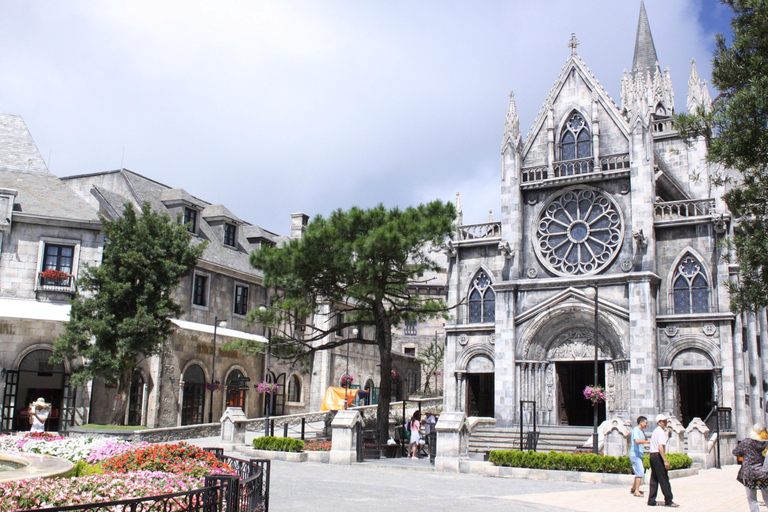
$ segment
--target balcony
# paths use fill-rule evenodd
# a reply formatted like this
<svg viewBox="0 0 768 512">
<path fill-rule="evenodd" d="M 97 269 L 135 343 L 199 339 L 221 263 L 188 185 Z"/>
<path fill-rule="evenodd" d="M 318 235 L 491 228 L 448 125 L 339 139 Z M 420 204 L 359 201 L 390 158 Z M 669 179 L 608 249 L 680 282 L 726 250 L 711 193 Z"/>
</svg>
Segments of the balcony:
<svg viewBox="0 0 768 512">
<path fill-rule="evenodd" d="M 715 200 L 712 198 L 703 199 L 660 202 L 654 204 L 655 222 L 656 226 L 673 225 L 696 224 L 709 222 L 714 218 L 715 212 Z"/>
<path fill-rule="evenodd" d="M 65 273 L 66 272 L 46 270 L 47 271 L 38 272 L 37 274 L 35 290 L 38 291 L 68 293 L 72 293 L 76 292 L 74 275 Z"/>
<path fill-rule="evenodd" d="M 457 243 L 475 241 L 479 241 L 498 242 L 501 237 L 501 222 L 494 222 L 496 221 L 478 224 L 471 224 L 459 226 L 458 231 L 458 238 Z"/>
<path fill-rule="evenodd" d="M 555 162 L 551 169 L 547 166 L 528 167 L 521 169 L 521 188 L 534 188 L 576 181 L 589 181 L 602 178 L 605 173 L 612 173 L 630 168 L 629 153 L 625 154 L 610 155 L 600 158 L 600 169 L 595 169 L 593 157 L 568 161 Z"/>
</svg>

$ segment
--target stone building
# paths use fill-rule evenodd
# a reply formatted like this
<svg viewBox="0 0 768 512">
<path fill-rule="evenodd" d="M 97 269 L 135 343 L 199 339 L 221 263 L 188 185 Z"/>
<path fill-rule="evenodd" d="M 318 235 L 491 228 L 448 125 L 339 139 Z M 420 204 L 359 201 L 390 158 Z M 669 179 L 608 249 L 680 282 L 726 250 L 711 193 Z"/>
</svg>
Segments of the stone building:
<svg viewBox="0 0 768 512">
<path fill-rule="evenodd" d="M 263 328 L 259 325 L 248 325 L 247 312 L 266 302 L 267 294 L 261 283 L 262 277 L 249 263 L 248 254 L 264 244 L 275 245 L 282 238 L 240 219 L 222 205 L 209 203 L 191 195 L 181 188 L 172 188 L 128 170 L 120 170 L 61 178 L 70 189 L 109 219 L 117 219 L 128 202 L 138 210 L 144 202 L 149 202 L 153 210 L 184 222 L 192 235 L 192 244 L 207 243 L 206 247 L 193 272 L 181 281 L 173 295 L 185 311 L 181 318 L 173 319 L 174 331 L 160 355 L 145 359 L 137 367 L 132 380 L 126 423 L 159 427 L 217 422 L 227 406 L 242 407 L 249 417 L 260 416 L 263 410 L 263 395 L 255 391 L 253 385 L 263 379 L 265 370 L 263 356 L 246 356 L 235 351 L 222 350 L 222 346 L 233 339 L 247 339 L 264 343 Z M 109 422 L 111 405 L 115 390 L 107 387 L 92 399 L 91 422 Z M 94 384 L 103 389 L 104 383 L 99 381 Z"/>
<path fill-rule="evenodd" d="M 75 389 L 69 386 L 69 365 L 49 365 L 54 339 L 63 332 L 71 308 L 66 302 L 76 291 L 75 282 L 85 264 L 96 265 L 100 262 L 103 245 L 100 222 L 96 210 L 81 199 L 48 170 L 22 118 L 16 115 L 0 114 L 0 395 L 2 399 L 0 410 L 0 431 L 29 430 L 27 409 L 30 402 L 41 396 L 53 405 L 48 425 L 50 429 L 56 430 L 65 423 L 78 424 L 87 421 L 91 393 L 90 385 Z"/>
<path fill-rule="evenodd" d="M 748 423 L 745 399 L 759 413 L 761 389 L 745 389 L 745 359 L 758 366 L 756 318 L 744 320 L 729 311 L 728 283 L 737 277 L 737 269 L 724 261 L 720 242 L 732 227 L 721 189 L 709 180 L 715 170 L 706 161 L 706 142 L 700 139 L 687 146 L 672 125 L 675 98 L 669 70 L 661 71 L 646 13 L 641 3 L 632 68 L 621 77 L 621 107 L 614 103 L 577 53 L 578 40 L 571 34 L 570 53 L 528 135 L 522 138 L 515 99 L 511 93 L 501 148 L 501 221 L 459 226 L 450 250 L 448 277 L 449 304 L 460 304 L 454 321 L 446 324 L 445 409 L 496 418 L 498 426 L 510 426 L 520 421 L 520 404 L 535 405 L 539 425 L 591 425 L 592 407 L 581 394 L 593 381 L 595 346 L 599 345 L 597 382 L 607 388 L 607 402 L 599 406 L 599 418 L 620 417 L 628 421 L 640 414 L 671 413 L 686 425 L 694 417 L 706 417 L 713 403 L 732 408 L 738 428 Z M 688 84 L 687 110 L 710 105 L 710 96 L 693 63 Z M 755 347 L 742 352 L 742 332 Z M 765 314 L 758 324 L 765 328 Z"/>
</svg>

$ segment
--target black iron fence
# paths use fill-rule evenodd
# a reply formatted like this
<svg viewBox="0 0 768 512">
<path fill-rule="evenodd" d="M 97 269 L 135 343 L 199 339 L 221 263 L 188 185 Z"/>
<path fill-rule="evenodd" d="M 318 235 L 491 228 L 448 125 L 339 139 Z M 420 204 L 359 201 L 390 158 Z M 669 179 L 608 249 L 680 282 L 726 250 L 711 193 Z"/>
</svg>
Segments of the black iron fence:
<svg viewBox="0 0 768 512">
<path fill-rule="evenodd" d="M 189 491 L 115 501 L 36 509 L 40 512 L 65 512 L 69 511 L 86 512 L 239 512 L 269 512 L 269 485 L 271 464 L 269 460 L 257 459 L 243 460 L 223 455 L 223 449 L 215 448 L 206 450 L 211 452 L 221 461 L 226 463 L 236 471 L 238 475 L 212 475 L 204 478 L 204 487 Z"/>
</svg>

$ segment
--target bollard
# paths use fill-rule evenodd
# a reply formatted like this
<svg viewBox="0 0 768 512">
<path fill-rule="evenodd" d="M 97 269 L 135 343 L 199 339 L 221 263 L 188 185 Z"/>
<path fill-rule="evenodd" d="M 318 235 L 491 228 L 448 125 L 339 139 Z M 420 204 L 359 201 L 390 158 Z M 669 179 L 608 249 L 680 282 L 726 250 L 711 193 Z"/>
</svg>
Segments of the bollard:
<svg viewBox="0 0 768 512">
<path fill-rule="evenodd" d="M 283 434 L 283 438 L 288 437 L 288 422 L 284 423 Z"/>
<path fill-rule="evenodd" d="M 304 441 L 305 439 L 305 430 L 306 420 L 303 416 L 302 418 L 301 423 L 301 440 Z"/>
</svg>

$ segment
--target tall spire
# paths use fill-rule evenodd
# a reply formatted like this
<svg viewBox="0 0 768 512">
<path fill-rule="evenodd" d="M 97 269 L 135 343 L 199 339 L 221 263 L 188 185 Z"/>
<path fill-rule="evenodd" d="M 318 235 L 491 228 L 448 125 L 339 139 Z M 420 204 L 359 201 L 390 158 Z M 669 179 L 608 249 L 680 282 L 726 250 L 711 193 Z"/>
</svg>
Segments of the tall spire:
<svg viewBox="0 0 768 512">
<path fill-rule="evenodd" d="M 649 24 L 643 0 L 641 0 L 640 10 L 634 52 L 632 68 L 633 73 L 639 72 L 644 74 L 647 71 L 654 73 L 658 64 L 658 59 Z"/>
</svg>

